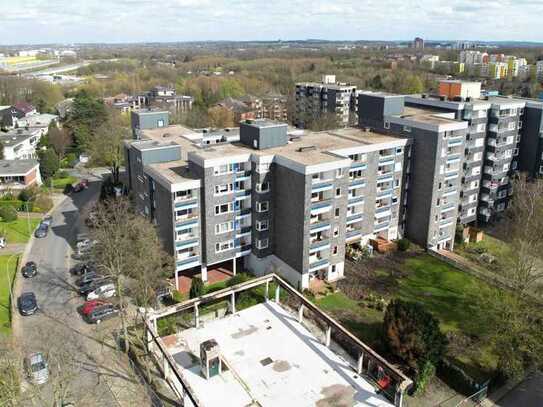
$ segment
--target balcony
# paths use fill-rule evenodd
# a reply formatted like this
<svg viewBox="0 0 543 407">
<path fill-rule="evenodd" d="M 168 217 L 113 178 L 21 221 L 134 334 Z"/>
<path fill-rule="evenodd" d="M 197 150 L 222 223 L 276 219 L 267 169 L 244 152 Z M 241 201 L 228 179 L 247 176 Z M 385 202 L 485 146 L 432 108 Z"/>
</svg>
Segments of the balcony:
<svg viewBox="0 0 543 407">
<path fill-rule="evenodd" d="M 350 168 L 349 171 L 367 170 L 367 164 L 365 163 L 355 162 L 353 163 L 352 163 Z"/>
<path fill-rule="evenodd" d="M 366 181 L 363 179 L 353 179 L 352 181 L 351 179 L 349 186 L 349 190 L 357 189 L 358 188 L 362 188 L 366 186 Z"/>
<path fill-rule="evenodd" d="M 311 204 L 311 216 L 327 213 L 327 212 L 331 211 L 332 207 L 330 200 L 327 201 L 319 202 Z"/>
<path fill-rule="evenodd" d="M 320 239 L 322 240 L 317 240 L 311 243 L 310 241 L 310 254 L 312 254 L 322 250 L 325 250 L 330 248 L 330 241 L 327 239 Z"/>
<path fill-rule="evenodd" d="M 241 237 L 250 235 L 252 231 L 252 227 L 250 226 L 245 226 L 238 229 L 235 232 L 236 239 Z"/>
<path fill-rule="evenodd" d="M 194 267 L 200 265 L 200 259 L 198 255 L 194 254 L 192 255 L 176 261 L 176 270 L 179 271 Z"/>
<path fill-rule="evenodd" d="M 357 214 L 348 215 L 346 220 L 346 224 L 349 225 L 363 221 L 363 214 L 361 213 L 355 213 Z"/>
<path fill-rule="evenodd" d="M 312 260 L 310 257 L 309 270 L 310 272 L 329 267 L 329 260 L 327 259 L 319 259 L 317 258 Z"/>
<path fill-rule="evenodd" d="M 362 233 L 360 230 L 356 230 L 350 230 L 346 232 L 346 241 L 350 241 L 349 242 L 354 240 L 361 239 L 362 237 Z"/>
<path fill-rule="evenodd" d="M 195 199 L 190 200 L 186 200 L 182 202 L 176 202 L 175 205 L 175 209 L 178 210 L 182 210 L 193 209 L 198 207 L 198 203 L 196 202 L 190 202 L 194 200 Z"/>
<path fill-rule="evenodd" d="M 316 187 L 313 187 L 311 191 L 312 194 L 319 193 L 331 190 L 333 189 L 333 184 L 327 184 L 323 185 L 320 185 Z"/>
<path fill-rule="evenodd" d="M 185 249 L 195 247 L 199 245 L 199 240 L 200 239 L 196 238 L 194 239 L 193 239 L 185 241 L 176 241 L 175 245 L 176 249 Z"/>
<path fill-rule="evenodd" d="M 241 190 L 235 190 L 234 193 L 235 191 L 236 200 L 242 200 L 247 198 L 251 196 L 251 190 L 249 189 L 245 189 Z"/>
<path fill-rule="evenodd" d="M 448 147 L 453 147 L 462 145 L 464 141 L 463 140 L 463 136 L 456 136 L 458 137 L 448 139 Z"/>
<path fill-rule="evenodd" d="M 185 215 L 176 217 L 175 219 L 176 225 L 184 224 L 188 221 L 198 219 L 198 214 L 193 213 Z"/>
<path fill-rule="evenodd" d="M 241 209 L 236 209 L 235 211 L 236 215 L 236 219 L 238 220 L 250 217 L 252 212 L 252 209 L 250 208 L 245 208 Z"/>
</svg>

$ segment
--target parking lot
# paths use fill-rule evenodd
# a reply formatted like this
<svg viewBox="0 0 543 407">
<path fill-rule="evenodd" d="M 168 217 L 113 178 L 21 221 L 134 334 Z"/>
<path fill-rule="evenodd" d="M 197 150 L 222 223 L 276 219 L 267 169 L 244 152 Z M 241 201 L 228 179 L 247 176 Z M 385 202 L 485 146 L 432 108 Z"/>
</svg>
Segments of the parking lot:
<svg viewBox="0 0 543 407">
<path fill-rule="evenodd" d="M 69 269 L 77 262 L 72 256 L 75 248 L 76 235 L 83 229 L 80 214 L 98 198 L 100 181 L 92 178 L 88 189 L 67 197 L 53 212 L 51 226 L 46 237 L 34 239 L 26 261 L 33 261 L 37 264 L 38 274 L 25 280 L 20 275 L 16 295 L 26 291 L 35 293 L 39 309 L 35 315 L 27 316 L 14 315 L 13 328 L 23 353 L 43 352 L 49 360 L 50 376 L 48 383 L 39 387 L 27 385 L 27 391 L 38 405 L 52 405 L 54 401 L 71 402 L 78 406 L 148 405 L 148 401 L 137 380 L 126 366 L 126 362 L 116 349 L 113 333 L 117 328 L 117 319 L 104 320 L 101 324 L 90 324 L 84 321 L 80 313 L 84 299 L 78 292 L 74 276 L 70 275 Z"/>
</svg>

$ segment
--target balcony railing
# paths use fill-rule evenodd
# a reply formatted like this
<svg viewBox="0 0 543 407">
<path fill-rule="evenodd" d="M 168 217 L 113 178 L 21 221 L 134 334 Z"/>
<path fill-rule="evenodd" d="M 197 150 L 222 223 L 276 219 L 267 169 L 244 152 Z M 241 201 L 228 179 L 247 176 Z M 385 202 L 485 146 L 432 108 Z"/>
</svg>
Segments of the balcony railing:
<svg viewBox="0 0 543 407">
<path fill-rule="evenodd" d="M 329 260 L 327 259 L 319 259 L 312 261 L 310 259 L 309 270 L 310 271 L 312 271 L 324 268 L 329 266 Z"/>
</svg>

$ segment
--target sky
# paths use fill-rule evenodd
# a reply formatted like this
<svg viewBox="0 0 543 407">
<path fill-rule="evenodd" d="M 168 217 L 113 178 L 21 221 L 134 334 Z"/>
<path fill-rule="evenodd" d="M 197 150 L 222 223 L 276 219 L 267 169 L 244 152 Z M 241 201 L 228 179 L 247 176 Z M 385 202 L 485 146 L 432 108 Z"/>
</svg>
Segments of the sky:
<svg viewBox="0 0 543 407">
<path fill-rule="evenodd" d="M 496 41 L 511 40 L 543 42 L 542 16 L 543 12 L 543 0 L 153 0 L 0 0 L 0 44 L 67 43 L 94 42 L 165 42 L 219 40 L 270 40 L 317 39 L 340 40 L 411 40 L 416 36 L 438 40 L 475 40 Z"/>
</svg>

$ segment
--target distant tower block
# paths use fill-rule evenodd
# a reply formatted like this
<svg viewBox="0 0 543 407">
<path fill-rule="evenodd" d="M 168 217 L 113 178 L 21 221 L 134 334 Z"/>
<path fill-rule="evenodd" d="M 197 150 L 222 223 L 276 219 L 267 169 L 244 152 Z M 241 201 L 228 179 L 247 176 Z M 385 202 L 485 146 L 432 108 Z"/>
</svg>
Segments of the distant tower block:
<svg viewBox="0 0 543 407">
<path fill-rule="evenodd" d="M 212 376 L 220 375 L 222 370 L 222 362 L 220 354 L 220 350 L 217 342 L 213 339 L 211 339 L 201 343 L 200 348 L 201 371 L 205 378 L 209 380 Z"/>
</svg>

